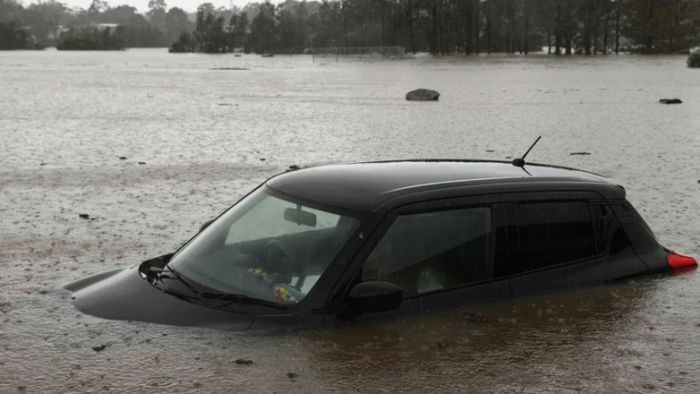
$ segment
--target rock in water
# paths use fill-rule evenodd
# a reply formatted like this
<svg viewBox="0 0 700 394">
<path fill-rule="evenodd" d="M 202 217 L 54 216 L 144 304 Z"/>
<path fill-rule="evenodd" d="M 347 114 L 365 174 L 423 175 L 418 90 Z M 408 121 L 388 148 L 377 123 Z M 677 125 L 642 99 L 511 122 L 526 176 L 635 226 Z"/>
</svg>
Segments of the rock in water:
<svg viewBox="0 0 700 394">
<path fill-rule="evenodd" d="M 666 98 L 664 98 L 659 100 L 659 103 L 666 104 L 681 104 L 682 102 L 683 101 L 677 98 L 670 99 Z"/>
<path fill-rule="evenodd" d="M 440 93 L 436 91 L 427 89 L 418 89 L 411 91 L 406 94 L 406 100 L 411 101 L 438 101 L 439 99 Z"/>
</svg>

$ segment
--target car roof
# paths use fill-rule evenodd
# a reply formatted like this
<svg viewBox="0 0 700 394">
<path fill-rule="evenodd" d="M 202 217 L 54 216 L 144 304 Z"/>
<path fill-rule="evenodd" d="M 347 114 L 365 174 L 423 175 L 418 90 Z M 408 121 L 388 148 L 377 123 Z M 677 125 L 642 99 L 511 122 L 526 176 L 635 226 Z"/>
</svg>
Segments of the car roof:
<svg viewBox="0 0 700 394">
<path fill-rule="evenodd" d="M 431 189 L 439 189 L 480 185 L 485 192 L 494 185 L 515 184 L 515 189 L 521 188 L 525 191 L 531 182 L 548 183 L 560 186 L 585 183 L 586 184 L 611 187 L 624 197 L 624 189 L 613 183 L 608 179 L 593 173 L 565 167 L 528 163 L 523 167 L 514 166 L 511 162 L 500 161 L 454 160 L 404 160 L 324 165 L 289 171 L 269 179 L 266 183 L 272 189 L 304 200 L 355 211 L 371 211 L 379 205 L 396 196 Z"/>
</svg>

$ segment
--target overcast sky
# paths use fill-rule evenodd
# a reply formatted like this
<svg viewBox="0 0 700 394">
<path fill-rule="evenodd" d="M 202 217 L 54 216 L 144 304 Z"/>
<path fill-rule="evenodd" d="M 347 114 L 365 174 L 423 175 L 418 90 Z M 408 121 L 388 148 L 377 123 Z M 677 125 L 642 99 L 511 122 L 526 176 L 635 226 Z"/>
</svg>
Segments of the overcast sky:
<svg viewBox="0 0 700 394">
<path fill-rule="evenodd" d="M 262 2 L 263 0 L 252 1 L 248 0 L 166 0 L 167 8 L 178 7 L 188 11 L 195 11 L 199 5 L 206 2 L 210 2 L 216 7 L 224 6 L 229 8 L 231 4 L 241 7 L 250 2 Z M 136 8 L 141 12 L 147 11 L 148 0 L 107 0 L 107 3 L 112 7 L 124 4 L 132 6 Z M 87 9 L 93 1 L 91 0 L 56 0 L 70 7 L 77 7 Z M 26 4 L 38 2 L 38 0 L 23 0 L 22 3 Z M 270 0 L 271 3 L 278 3 L 282 0 Z"/>
</svg>

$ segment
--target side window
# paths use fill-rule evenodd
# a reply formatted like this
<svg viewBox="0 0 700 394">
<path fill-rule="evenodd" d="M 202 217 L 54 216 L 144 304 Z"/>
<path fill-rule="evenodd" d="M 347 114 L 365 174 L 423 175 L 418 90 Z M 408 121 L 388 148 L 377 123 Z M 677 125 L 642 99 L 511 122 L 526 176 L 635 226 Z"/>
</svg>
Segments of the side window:
<svg viewBox="0 0 700 394">
<path fill-rule="evenodd" d="M 567 202 L 548 202 L 509 204 L 503 207 L 504 213 L 503 223 L 496 232 L 496 240 L 498 275 L 508 275 L 566 262 L 596 256 L 596 244 L 602 242 L 594 236 L 594 225 L 588 203 L 583 201 L 569 201 Z"/>
<path fill-rule="evenodd" d="M 407 297 L 491 278 L 492 270 L 490 247 L 491 243 L 491 216 L 489 208 L 473 208 L 406 215 L 399 216 L 385 234 L 368 257 L 363 266 L 363 280 L 382 280 L 392 282 L 401 287 Z"/>
<path fill-rule="evenodd" d="M 607 251 L 609 247 L 611 236 L 617 228 L 617 222 L 611 210 L 607 204 L 603 203 L 595 203 L 590 205 L 593 223 L 594 223 L 595 247 L 597 253 L 602 253 Z"/>
</svg>

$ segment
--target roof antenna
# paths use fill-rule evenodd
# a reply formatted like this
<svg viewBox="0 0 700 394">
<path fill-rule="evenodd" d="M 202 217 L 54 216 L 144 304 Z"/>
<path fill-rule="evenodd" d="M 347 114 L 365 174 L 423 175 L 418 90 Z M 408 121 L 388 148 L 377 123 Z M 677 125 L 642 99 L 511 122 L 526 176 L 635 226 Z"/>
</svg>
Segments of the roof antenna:
<svg viewBox="0 0 700 394">
<path fill-rule="evenodd" d="M 541 138 L 541 136 L 538 136 L 537 138 L 530 147 L 521 158 L 516 158 L 512 160 L 512 165 L 516 166 L 517 167 L 522 167 L 526 164 L 525 159 L 526 157 L 533 148 L 539 141 Z"/>
</svg>

